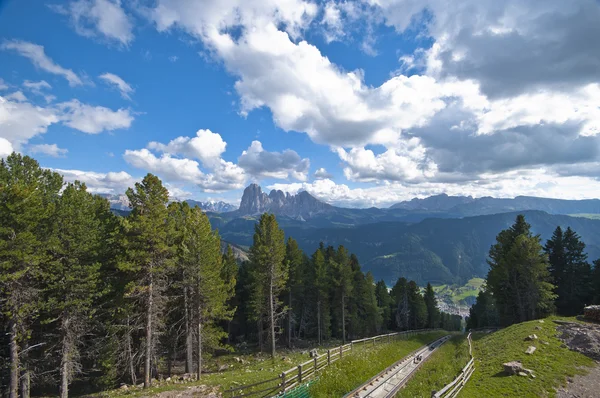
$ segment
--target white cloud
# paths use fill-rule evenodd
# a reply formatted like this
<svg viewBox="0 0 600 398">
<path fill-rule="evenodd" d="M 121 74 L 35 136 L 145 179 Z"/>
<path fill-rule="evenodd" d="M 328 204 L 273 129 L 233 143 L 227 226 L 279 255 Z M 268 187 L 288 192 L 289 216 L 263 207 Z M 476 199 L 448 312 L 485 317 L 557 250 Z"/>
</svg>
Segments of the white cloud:
<svg viewBox="0 0 600 398">
<path fill-rule="evenodd" d="M 42 154 L 53 157 L 62 157 L 69 153 L 67 149 L 60 148 L 55 144 L 40 144 L 36 145 L 28 146 L 28 152 L 32 154 Z"/>
<path fill-rule="evenodd" d="M 61 119 L 65 125 L 89 134 L 97 134 L 106 131 L 129 128 L 134 119 L 129 110 L 125 109 L 121 109 L 114 111 L 108 108 L 100 106 L 93 106 L 81 103 L 77 99 L 57 105 L 63 112 Z"/>
<path fill-rule="evenodd" d="M 86 184 L 90 192 L 94 193 L 113 194 L 123 193 L 127 188 L 132 186 L 141 179 L 133 177 L 124 171 L 118 172 L 99 173 L 99 172 L 77 170 L 53 169 L 53 171 L 57 172 L 64 176 L 65 181 L 69 182 L 73 182 L 76 180 L 83 182 Z"/>
<path fill-rule="evenodd" d="M 332 177 L 333 176 L 329 173 L 327 171 L 325 168 L 318 168 L 313 175 L 315 179 L 331 179 Z"/>
<path fill-rule="evenodd" d="M 9 88 L 9 87 L 1 77 L 0 79 L 0 90 L 5 90 Z"/>
<path fill-rule="evenodd" d="M 147 148 L 172 155 L 182 155 L 199 160 L 207 167 L 211 167 L 215 165 L 219 164 L 221 155 L 225 152 L 227 144 L 218 133 L 214 133 L 207 129 L 201 129 L 196 132 L 196 137 L 193 138 L 180 136 L 172 140 L 167 145 L 157 142 L 150 142 Z"/>
<path fill-rule="evenodd" d="M 110 73 L 104 73 L 98 77 L 103 80 L 109 84 L 115 86 L 120 92 L 122 97 L 128 100 L 131 100 L 130 94 L 134 93 L 134 89 L 126 82 L 120 77 L 114 74 Z"/>
<path fill-rule="evenodd" d="M 113 42 L 117 42 L 125 46 L 129 45 L 134 39 L 133 28 L 133 23 L 121 5 L 121 0 L 80 0 L 73 1 L 67 6 L 52 6 L 51 8 L 60 13 L 65 15 L 69 15 L 77 33 L 86 37 L 99 37 Z"/>
<path fill-rule="evenodd" d="M 37 67 L 50 73 L 62 76 L 68 81 L 70 86 L 82 85 L 83 83 L 79 76 L 70 69 L 67 69 L 57 64 L 45 54 L 44 47 L 33 43 L 17 40 L 5 40 L 2 44 L 1 48 L 7 50 L 15 50 L 21 55 L 29 59 Z"/>
<path fill-rule="evenodd" d="M 243 168 L 246 172 L 258 178 L 263 178 L 267 177 L 281 179 L 286 179 L 290 176 L 295 179 L 305 181 L 307 178 L 310 162 L 308 158 L 301 159 L 299 155 L 291 149 L 287 149 L 282 152 L 268 152 L 263 149 L 261 142 L 257 141 L 253 141 L 248 149 L 244 151 L 238 159 L 238 165 Z"/>
<path fill-rule="evenodd" d="M 169 182 L 184 182 L 191 183 L 198 186 L 206 192 L 221 192 L 233 189 L 238 189 L 243 187 L 246 180 L 246 177 L 242 169 L 232 163 L 220 159 L 218 163 L 212 166 L 213 173 L 205 173 L 201 170 L 200 165 L 197 161 L 191 159 L 174 157 L 167 153 L 164 153 L 159 157 L 154 154 L 147 149 L 139 150 L 127 150 L 123 156 L 126 161 L 133 166 L 156 174 L 160 176 Z"/>
<path fill-rule="evenodd" d="M 26 102 L 17 102 L 8 100 L 0 96 L 0 136 L 9 141 L 16 150 L 20 150 L 21 145 L 25 143 L 31 138 L 39 134 L 44 134 L 49 126 L 60 121 L 60 116 L 58 111 L 52 108 L 45 108 L 33 105 Z"/>
<path fill-rule="evenodd" d="M 23 86 L 33 93 L 40 96 L 44 97 L 47 103 L 52 102 L 56 97 L 50 94 L 46 94 L 43 90 L 49 90 L 52 88 L 51 85 L 44 80 L 37 82 L 32 81 L 28 80 L 24 80 Z"/>
<path fill-rule="evenodd" d="M 4 138 L 0 137 L 0 159 L 4 158 L 11 154 L 14 150 L 12 145 L 11 142 Z"/>
<path fill-rule="evenodd" d="M 173 63 L 177 61 L 179 58 L 178 56 L 174 55 L 169 57 L 169 61 L 173 62 Z"/>
<path fill-rule="evenodd" d="M 23 102 L 27 101 L 27 97 L 20 91 L 15 91 L 17 92 L 14 92 L 5 96 L 5 97 L 7 100 L 11 100 L 19 102 Z"/>
</svg>

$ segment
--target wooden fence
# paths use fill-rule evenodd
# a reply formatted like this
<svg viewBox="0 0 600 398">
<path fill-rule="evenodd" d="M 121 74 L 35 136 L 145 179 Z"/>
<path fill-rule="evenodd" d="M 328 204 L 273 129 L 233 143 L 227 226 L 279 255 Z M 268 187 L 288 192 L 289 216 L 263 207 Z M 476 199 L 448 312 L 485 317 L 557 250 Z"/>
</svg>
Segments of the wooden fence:
<svg viewBox="0 0 600 398">
<path fill-rule="evenodd" d="M 283 394 L 315 378 L 322 369 L 352 353 L 355 348 L 384 343 L 388 343 L 395 340 L 407 338 L 416 334 L 436 331 L 441 329 L 420 329 L 415 330 L 386 334 L 352 341 L 347 344 L 327 350 L 327 352 L 317 356 L 295 367 L 285 371 L 276 377 L 270 379 L 247 385 L 234 387 L 224 392 L 224 397 L 238 398 L 254 396 L 257 397 L 271 397 Z"/>
<path fill-rule="evenodd" d="M 474 365 L 474 358 L 472 354 L 472 349 L 471 332 L 469 332 L 467 338 L 469 345 L 469 353 L 470 359 L 467 364 L 453 381 L 438 392 L 432 392 L 432 398 L 453 398 L 457 397 L 460 392 L 475 370 Z"/>
</svg>

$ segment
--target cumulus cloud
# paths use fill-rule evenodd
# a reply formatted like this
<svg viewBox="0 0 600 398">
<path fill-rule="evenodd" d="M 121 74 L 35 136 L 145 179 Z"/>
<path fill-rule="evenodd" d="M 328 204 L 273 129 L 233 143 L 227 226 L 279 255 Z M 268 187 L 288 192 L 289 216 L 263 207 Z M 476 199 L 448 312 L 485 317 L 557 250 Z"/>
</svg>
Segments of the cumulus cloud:
<svg viewBox="0 0 600 398">
<path fill-rule="evenodd" d="M 0 79 L 0 90 L 5 90 L 9 88 L 9 87 L 1 77 Z"/>
<path fill-rule="evenodd" d="M 106 72 L 98 77 L 108 84 L 113 86 L 118 89 L 124 99 L 131 100 L 130 94 L 134 93 L 134 89 L 126 82 L 120 77 L 114 74 Z"/>
<path fill-rule="evenodd" d="M 168 144 L 164 144 L 157 142 L 150 142 L 147 147 L 152 150 L 154 150 L 172 155 L 181 155 L 200 160 L 205 166 L 210 167 L 219 164 L 221 155 L 225 152 L 227 144 L 218 133 L 214 133 L 207 129 L 201 129 L 196 132 L 196 136 L 191 138 L 181 136 L 171 140 Z"/>
<path fill-rule="evenodd" d="M 50 58 L 46 54 L 43 46 L 24 41 L 16 40 L 5 40 L 0 47 L 5 50 L 14 50 L 22 56 L 27 58 L 37 67 L 49 73 L 62 76 L 68 81 L 70 86 L 82 85 L 84 83 L 79 76 L 70 69 L 64 68 L 56 63 Z"/>
<path fill-rule="evenodd" d="M 25 143 L 34 136 L 45 133 L 49 126 L 60 121 L 60 114 L 56 109 L 39 107 L 26 102 L 20 102 L 12 101 L 0 96 L 0 136 L 9 141 L 15 150 L 20 150 L 21 145 Z"/>
<path fill-rule="evenodd" d="M 156 174 L 170 182 L 181 182 L 192 183 L 207 192 L 220 192 L 229 190 L 242 188 L 245 182 L 246 178 L 242 170 L 232 163 L 222 160 L 213 169 L 213 173 L 207 174 L 202 171 L 198 162 L 194 160 L 186 158 L 177 158 L 165 153 L 160 156 L 156 155 L 147 149 L 139 150 L 127 150 L 123 156 L 126 161 L 133 166 Z"/>
<path fill-rule="evenodd" d="M 79 0 L 70 2 L 67 6 L 55 5 L 50 7 L 55 11 L 69 16 L 76 32 L 81 35 L 87 37 L 97 37 L 126 46 L 130 44 L 134 39 L 133 28 L 133 23 L 123 8 L 120 0 Z"/>
<path fill-rule="evenodd" d="M 128 187 L 132 187 L 141 178 L 135 178 L 126 172 L 123 171 L 119 172 L 97 173 L 99 172 L 77 170 L 57 169 L 52 170 L 61 174 L 67 182 L 73 182 L 76 180 L 83 182 L 86 184 L 91 193 L 114 194 L 123 193 Z"/>
<path fill-rule="evenodd" d="M 269 152 L 264 150 L 260 141 L 253 141 L 248 149 L 244 151 L 238 159 L 238 165 L 248 173 L 259 178 L 269 177 L 271 178 L 286 179 L 290 176 L 295 179 L 305 181 L 307 178 L 310 162 L 307 158 L 302 159 L 294 150 L 287 149 L 282 152 Z"/>
<path fill-rule="evenodd" d="M 67 149 L 60 148 L 55 144 L 39 144 L 33 145 L 28 147 L 28 152 L 32 154 L 41 154 L 53 157 L 62 157 L 69 153 Z"/>
<path fill-rule="evenodd" d="M 331 179 L 332 177 L 333 176 L 329 173 L 327 171 L 325 168 L 318 168 L 313 175 L 314 178 L 317 179 Z"/>
<path fill-rule="evenodd" d="M 119 109 L 115 111 L 105 107 L 84 104 L 77 100 L 72 100 L 58 105 L 62 112 L 61 118 L 64 124 L 68 126 L 88 134 L 97 134 L 106 131 L 129 128 L 134 118 L 128 109 Z"/>
<path fill-rule="evenodd" d="M 6 157 L 11 154 L 14 150 L 12 145 L 11 142 L 4 138 L 0 137 L 0 159 Z"/>
</svg>

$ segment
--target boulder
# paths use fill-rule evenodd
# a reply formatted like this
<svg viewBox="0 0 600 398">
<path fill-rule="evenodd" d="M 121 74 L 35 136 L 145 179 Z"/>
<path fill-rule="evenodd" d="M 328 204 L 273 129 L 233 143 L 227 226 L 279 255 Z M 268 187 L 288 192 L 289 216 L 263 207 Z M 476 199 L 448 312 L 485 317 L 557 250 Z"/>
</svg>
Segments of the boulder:
<svg viewBox="0 0 600 398">
<path fill-rule="evenodd" d="M 309 354 L 311 358 L 317 357 L 318 356 L 318 352 L 317 349 L 312 349 Z"/>
<path fill-rule="evenodd" d="M 220 372 L 227 370 L 229 367 L 228 365 L 224 364 L 222 365 L 220 365 L 218 369 L 219 373 Z"/>
<path fill-rule="evenodd" d="M 128 385 L 124 384 L 123 384 L 118 388 L 121 390 L 125 390 L 125 391 L 129 389 Z"/>
<path fill-rule="evenodd" d="M 525 341 L 531 341 L 539 339 L 537 338 L 539 337 L 535 334 L 534 334 L 527 336 L 525 339 Z"/>
<path fill-rule="evenodd" d="M 530 346 L 526 349 L 525 353 L 529 355 L 533 354 L 536 350 L 536 347 L 534 346 Z"/>
<path fill-rule="evenodd" d="M 587 319 L 595 321 L 600 321 L 600 306 L 598 305 L 591 305 L 593 306 L 588 306 L 584 308 L 584 317 Z"/>
<path fill-rule="evenodd" d="M 538 330 L 542 330 L 542 327 L 540 326 L 535 326 L 535 328 L 533 329 Z"/>
<path fill-rule="evenodd" d="M 510 361 L 512 362 L 505 363 L 503 364 L 504 370 L 508 375 L 512 375 L 527 376 L 535 377 L 532 370 L 524 368 L 520 361 Z"/>
</svg>

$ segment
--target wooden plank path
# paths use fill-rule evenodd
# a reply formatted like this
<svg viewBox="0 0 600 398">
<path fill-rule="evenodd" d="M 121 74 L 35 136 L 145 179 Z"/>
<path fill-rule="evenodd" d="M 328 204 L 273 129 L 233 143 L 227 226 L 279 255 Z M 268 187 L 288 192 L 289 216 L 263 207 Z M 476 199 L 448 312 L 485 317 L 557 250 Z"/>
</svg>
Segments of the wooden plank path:
<svg viewBox="0 0 600 398">
<path fill-rule="evenodd" d="M 392 365 L 355 390 L 346 395 L 347 398 L 392 398 L 400 390 L 426 359 L 451 337 L 448 335 L 420 348 Z"/>
</svg>

